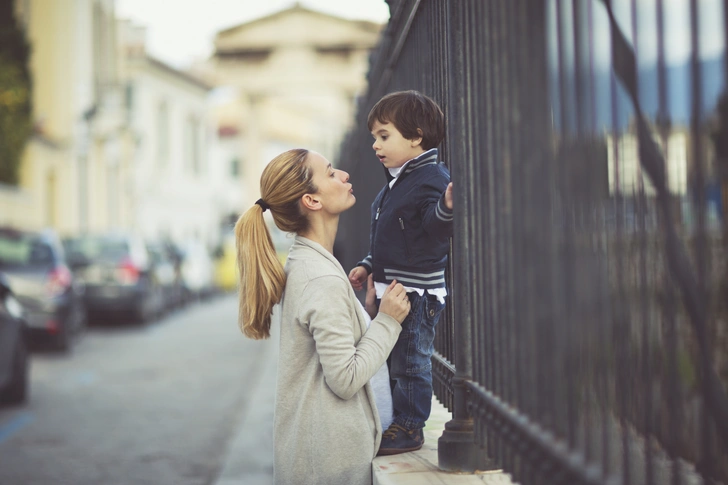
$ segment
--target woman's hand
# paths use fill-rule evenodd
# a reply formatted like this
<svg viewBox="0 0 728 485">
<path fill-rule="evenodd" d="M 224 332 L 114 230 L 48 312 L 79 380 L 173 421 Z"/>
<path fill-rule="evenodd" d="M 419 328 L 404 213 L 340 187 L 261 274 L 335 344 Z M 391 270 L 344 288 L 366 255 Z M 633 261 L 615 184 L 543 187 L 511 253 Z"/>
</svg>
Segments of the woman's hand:
<svg viewBox="0 0 728 485">
<path fill-rule="evenodd" d="M 407 316 L 410 310 L 410 302 L 405 289 L 403 285 L 394 280 L 385 291 L 382 298 L 379 309 L 379 312 L 384 313 L 394 318 L 401 324 Z"/>
<path fill-rule="evenodd" d="M 363 289 L 363 285 L 367 277 L 367 270 L 362 266 L 357 266 L 351 270 L 348 276 L 354 290 L 359 290 Z"/>
</svg>

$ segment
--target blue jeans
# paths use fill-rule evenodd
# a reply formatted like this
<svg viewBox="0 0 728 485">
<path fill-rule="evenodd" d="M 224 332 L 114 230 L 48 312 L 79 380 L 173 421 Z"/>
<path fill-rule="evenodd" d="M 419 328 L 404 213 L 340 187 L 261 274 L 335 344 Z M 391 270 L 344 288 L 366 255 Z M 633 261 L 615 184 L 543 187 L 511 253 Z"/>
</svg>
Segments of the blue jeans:
<svg viewBox="0 0 728 485">
<path fill-rule="evenodd" d="M 422 429 L 431 412 L 432 388 L 432 370 L 431 357 L 434 351 L 435 328 L 445 305 L 439 302 L 436 297 L 427 293 L 421 296 L 414 292 L 407 293 L 411 303 L 411 311 L 402 324 L 402 330 L 388 360 L 392 392 L 392 397 L 395 423 L 407 429 Z"/>
</svg>

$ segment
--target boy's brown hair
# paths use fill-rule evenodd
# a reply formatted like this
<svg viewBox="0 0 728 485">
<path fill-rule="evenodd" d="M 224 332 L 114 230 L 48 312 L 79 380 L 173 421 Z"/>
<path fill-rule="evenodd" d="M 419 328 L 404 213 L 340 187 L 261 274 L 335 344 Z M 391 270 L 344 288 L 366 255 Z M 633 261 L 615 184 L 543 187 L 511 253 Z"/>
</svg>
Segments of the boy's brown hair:
<svg viewBox="0 0 728 485">
<path fill-rule="evenodd" d="M 421 147 L 425 150 L 437 147 L 445 137 L 445 124 L 444 115 L 441 109 L 433 100 L 417 91 L 413 90 L 394 92 L 386 95 L 377 102 L 371 110 L 368 116 L 367 123 L 370 132 L 375 121 L 382 123 L 392 123 L 402 135 L 406 139 L 410 140 L 422 137 Z"/>
</svg>

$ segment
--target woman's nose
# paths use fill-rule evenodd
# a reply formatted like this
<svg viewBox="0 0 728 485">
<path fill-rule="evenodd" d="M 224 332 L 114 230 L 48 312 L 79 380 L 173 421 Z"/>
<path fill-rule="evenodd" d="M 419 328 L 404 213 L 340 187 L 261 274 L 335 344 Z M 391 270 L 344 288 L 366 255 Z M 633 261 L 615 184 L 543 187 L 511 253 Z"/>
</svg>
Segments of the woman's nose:
<svg viewBox="0 0 728 485">
<path fill-rule="evenodd" d="M 341 173 L 343 182 L 348 182 L 349 178 L 350 177 L 348 173 L 342 170 L 339 172 Z"/>
</svg>

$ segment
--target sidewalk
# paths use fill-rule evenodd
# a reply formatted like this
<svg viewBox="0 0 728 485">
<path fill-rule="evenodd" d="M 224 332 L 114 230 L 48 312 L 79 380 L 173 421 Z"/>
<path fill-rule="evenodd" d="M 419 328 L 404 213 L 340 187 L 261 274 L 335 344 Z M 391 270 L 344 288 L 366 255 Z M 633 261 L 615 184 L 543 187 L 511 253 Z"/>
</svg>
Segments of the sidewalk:
<svg viewBox="0 0 728 485">
<path fill-rule="evenodd" d="M 437 450 L 438 440 L 443 434 L 445 423 L 451 420 L 452 414 L 433 397 L 431 414 L 424 430 L 425 442 L 423 448 L 417 451 L 398 455 L 377 457 L 373 460 L 373 485 L 470 485 L 482 484 L 497 485 L 512 485 L 511 477 L 500 470 L 471 474 L 443 472 L 438 467 L 438 455 Z"/>
<path fill-rule="evenodd" d="M 246 410 L 232 439 L 220 473 L 213 485 L 273 485 L 273 449 L 272 436 L 276 370 L 278 355 L 278 337 L 275 333 L 271 338 L 260 343 L 268 347 L 263 354 L 262 372 L 257 386 L 252 389 Z M 437 400 L 433 398 L 432 413 L 425 429 L 425 444 L 420 451 L 385 457 L 376 457 L 373 463 L 373 485 L 476 484 L 508 485 L 512 483 L 508 475 L 499 471 L 474 474 L 457 474 L 440 471 L 437 466 L 437 442 L 443 431 L 445 423 L 451 419 L 451 415 Z"/>
<path fill-rule="evenodd" d="M 231 441 L 220 473 L 213 485 L 273 485 L 273 416 L 278 350 L 278 336 L 275 332 L 270 338 L 259 343 L 268 347 L 261 357 L 264 361 L 261 367 L 262 371 L 257 385 L 251 388 L 245 412 Z"/>
</svg>

